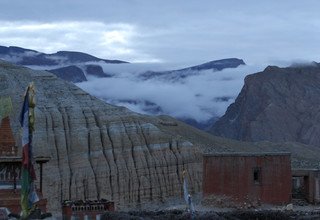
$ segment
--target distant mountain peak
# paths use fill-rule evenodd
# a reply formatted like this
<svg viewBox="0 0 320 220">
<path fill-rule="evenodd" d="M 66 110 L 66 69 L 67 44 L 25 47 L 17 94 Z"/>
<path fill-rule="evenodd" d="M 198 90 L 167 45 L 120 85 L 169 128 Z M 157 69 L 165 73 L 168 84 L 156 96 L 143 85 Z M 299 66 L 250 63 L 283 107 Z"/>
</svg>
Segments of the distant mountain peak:
<svg viewBox="0 0 320 220">
<path fill-rule="evenodd" d="M 235 68 L 241 65 L 246 65 L 244 61 L 242 59 L 234 58 L 227 58 L 225 59 L 215 60 L 198 65 L 186 68 L 185 68 L 178 71 L 190 69 L 193 70 L 199 70 L 197 71 L 211 69 L 221 70 L 227 68 Z"/>
<path fill-rule="evenodd" d="M 244 61 L 242 59 L 234 58 L 227 58 L 225 59 L 215 60 L 198 65 L 185 68 L 176 70 L 164 71 L 159 72 L 153 71 L 148 71 L 140 75 L 140 77 L 144 79 L 157 78 L 162 78 L 172 80 L 177 80 L 185 78 L 189 76 L 198 74 L 200 70 L 201 71 L 207 70 L 220 71 L 227 68 L 236 68 L 240 66 L 241 65 L 246 65 Z"/>
<path fill-rule="evenodd" d="M 98 58 L 89 54 L 81 52 L 71 51 L 59 51 L 55 53 L 49 54 L 44 53 L 33 50 L 23 48 L 14 46 L 4 47 L 6 46 L 0 46 L 0 59 L 2 59 L 15 64 L 24 65 L 28 65 L 32 66 L 41 65 L 51 66 L 60 65 L 73 65 L 78 63 L 91 62 L 99 62 L 119 64 L 120 63 L 127 63 L 129 62 L 118 60 L 110 60 Z"/>
</svg>

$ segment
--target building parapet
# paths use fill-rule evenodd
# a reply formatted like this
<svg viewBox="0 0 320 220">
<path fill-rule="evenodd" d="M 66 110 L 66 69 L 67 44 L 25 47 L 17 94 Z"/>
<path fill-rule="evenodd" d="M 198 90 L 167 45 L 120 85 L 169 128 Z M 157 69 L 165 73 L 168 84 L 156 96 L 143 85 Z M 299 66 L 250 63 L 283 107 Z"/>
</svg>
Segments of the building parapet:
<svg viewBox="0 0 320 220">
<path fill-rule="evenodd" d="M 289 152 L 216 152 L 214 153 L 204 153 L 203 156 L 206 157 L 228 157 L 233 156 L 240 157 L 253 157 L 274 156 L 287 156 L 292 154 Z"/>
</svg>

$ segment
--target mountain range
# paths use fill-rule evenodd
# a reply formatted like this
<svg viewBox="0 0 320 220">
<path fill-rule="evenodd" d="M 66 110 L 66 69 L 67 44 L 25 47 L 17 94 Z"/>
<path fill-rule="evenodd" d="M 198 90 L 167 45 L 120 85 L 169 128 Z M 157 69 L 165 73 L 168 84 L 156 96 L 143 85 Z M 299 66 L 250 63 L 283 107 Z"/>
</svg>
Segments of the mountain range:
<svg viewBox="0 0 320 220">
<path fill-rule="evenodd" d="M 205 130 L 214 135 L 245 141 L 262 141 L 283 142 L 292 141 L 304 144 L 318 146 L 320 142 L 318 134 L 320 130 L 318 113 L 320 104 L 320 65 L 315 62 L 308 64 L 294 65 L 284 68 L 269 66 L 260 72 L 248 75 L 245 78 L 243 87 L 237 98 L 227 95 L 222 95 L 212 98 L 213 104 L 199 107 L 206 110 L 203 112 L 211 112 L 212 116 L 204 121 L 199 121 L 191 117 L 175 117 L 195 127 Z M 124 61 L 100 59 L 90 55 L 78 52 L 59 52 L 52 54 L 45 54 L 32 50 L 15 47 L 0 47 L 0 57 L 20 65 L 47 68 L 51 66 L 50 72 L 67 81 L 74 82 L 90 82 L 91 77 L 106 80 L 116 79 L 119 83 L 127 79 L 119 77 L 111 70 L 106 73 L 107 68 L 103 64 L 119 65 L 123 64 L 132 65 Z M 189 78 L 193 80 L 198 79 L 193 77 L 205 74 L 210 75 L 222 74 L 223 78 L 218 82 L 222 84 L 222 88 L 230 82 L 224 76 L 227 72 L 222 71 L 236 69 L 246 65 L 242 59 L 229 58 L 180 69 L 167 71 L 148 71 L 129 75 L 137 85 L 150 85 L 142 83 L 146 81 L 154 85 L 161 84 L 165 85 L 182 86 L 187 83 Z M 155 115 L 167 114 L 166 106 L 158 102 L 157 97 L 150 99 L 150 93 L 145 97 L 141 95 L 133 98 L 112 98 L 111 102 L 116 104 L 138 106 L 148 114 Z M 220 103 L 231 103 L 225 114 L 219 115 L 214 114 L 215 110 L 208 107 Z M 196 99 L 202 99 L 205 93 L 195 93 Z M 108 103 L 111 99 L 97 96 Z M 123 89 L 130 95 L 135 91 Z M 93 84 L 93 90 L 101 91 Z M 59 68 L 55 68 L 59 64 Z"/>
<path fill-rule="evenodd" d="M 230 83 L 230 78 L 219 73 L 222 71 L 233 70 L 245 66 L 243 59 L 230 58 L 212 61 L 198 65 L 172 70 L 161 71 L 157 70 L 142 70 L 139 72 L 133 72 L 130 68 L 135 65 L 125 61 L 101 59 L 88 54 L 79 52 L 61 51 L 51 54 L 44 53 L 33 50 L 16 47 L 8 47 L 0 46 L 0 58 L 12 63 L 29 67 L 34 69 L 45 70 L 49 71 L 60 78 L 73 83 L 79 83 L 86 82 L 90 84 L 88 92 L 110 103 L 117 105 L 125 106 L 142 113 L 153 115 L 169 114 L 191 125 L 206 130 L 220 116 L 213 110 L 208 107 L 216 103 L 222 106 L 227 106 L 236 97 L 237 89 L 231 96 L 227 90 L 228 94 L 216 95 L 209 97 L 202 101 L 203 97 L 208 95 L 206 93 L 198 90 L 203 90 L 194 87 L 194 85 L 187 85 L 186 81 L 197 81 L 191 77 L 202 77 L 206 76 L 213 77 L 221 75 L 221 79 L 214 79 L 223 83 Z M 199 109 L 197 115 L 182 112 L 178 114 L 175 114 L 176 103 L 172 102 L 169 107 L 167 103 L 160 103 L 157 97 L 162 94 L 166 93 L 165 86 L 174 86 L 177 90 L 173 96 L 179 96 L 180 92 L 178 88 L 191 87 L 190 91 L 195 90 L 193 95 L 196 100 L 201 100 L 201 104 L 196 104 Z M 163 90 L 154 90 L 152 95 L 145 92 L 145 97 L 132 97 L 135 91 L 124 88 L 117 94 L 125 94 L 120 97 L 113 97 L 105 90 L 111 80 L 109 79 L 120 81 L 127 84 L 139 84 L 143 87 L 143 82 L 147 82 L 147 87 L 154 83 L 154 88 L 161 84 Z M 114 71 L 115 67 L 125 66 L 124 72 L 130 73 L 124 76 L 121 72 Z M 97 88 L 95 79 L 100 78 L 99 83 L 105 82 L 101 88 Z M 200 114 L 207 115 L 207 119 L 203 120 Z M 85 85 L 79 84 L 78 85 L 85 89 Z M 197 86 L 202 87 L 199 82 Z M 208 81 L 207 79 L 199 79 L 201 80 Z M 141 90 L 138 87 L 136 91 Z"/>
<path fill-rule="evenodd" d="M 49 54 L 44 53 L 29 49 L 13 46 L 6 47 L 4 46 L 0 46 L 0 59 L 6 60 L 19 65 L 30 66 L 59 66 L 64 65 L 64 66 L 81 63 L 90 62 L 116 63 L 128 63 L 120 60 L 111 60 L 101 59 L 91 55 L 84 53 L 80 52 L 68 51 L 59 51 L 55 53 Z"/>
<path fill-rule="evenodd" d="M 107 77 L 111 75 L 103 72 L 102 68 L 98 65 L 90 64 L 90 62 L 96 63 L 117 64 L 121 64 L 129 62 L 118 60 L 110 60 L 98 58 L 94 56 L 85 53 L 72 51 L 59 51 L 55 53 L 49 54 L 44 53 L 33 50 L 12 46 L 7 47 L 3 46 L 0 46 L 0 59 L 5 60 L 12 63 L 38 69 L 39 68 L 43 69 L 47 69 L 59 77 L 65 80 L 76 83 L 86 81 L 88 76 L 103 77 Z"/>
<path fill-rule="evenodd" d="M 16 64 L 26 66 L 39 68 L 40 67 L 44 67 L 49 71 L 61 78 L 70 82 L 78 83 L 79 82 L 88 81 L 86 76 L 107 77 L 111 77 L 112 74 L 104 72 L 100 64 L 123 64 L 128 63 L 127 61 L 102 59 L 85 53 L 72 51 L 59 51 L 55 53 L 49 54 L 44 53 L 29 49 L 12 46 L 7 47 L 3 46 L 0 46 L 0 59 Z M 240 65 L 245 65 L 243 60 L 235 58 L 228 58 L 219 60 L 212 61 L 198 65 L 176 70 L 164 71 L 147 71 L 139 74 L 139 77 L 143 79 L 160 78 L 168 80 L 177 80 L 185 78 L 189 76 L 199 74 L 199 71 L 209 70 L 216 71 L 220 71 L 226 68 L 236 68 Z"/>
</svg>

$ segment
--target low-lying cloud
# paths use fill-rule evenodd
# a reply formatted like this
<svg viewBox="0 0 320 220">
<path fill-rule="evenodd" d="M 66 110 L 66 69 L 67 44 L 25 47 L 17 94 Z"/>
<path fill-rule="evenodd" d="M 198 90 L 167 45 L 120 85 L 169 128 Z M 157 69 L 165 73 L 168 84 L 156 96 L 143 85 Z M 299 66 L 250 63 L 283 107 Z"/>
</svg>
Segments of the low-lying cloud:
<svg viewBox="0 0 320 220">
<path fill-rule="evenodd" d="M 226 69 L 222 71 L 213 72 L 212 70 L 201 71 L 197 75 L 191 76 L 181 81 L 177 81 L 173 82 L 153 79 L 145 80 L 139 79 L 137 73 L 133 74 L 129 71 L 117 72 L 116 77 L 108 78 L 90 79 L 90 81 L 77 84 L 81 88 L 93 95 L 108 102 L 113 104 L 125 106 L 134 111 L 147 114 L 167 114 L 179 118 L 186 118 L 193 119 L 199 122 L 203 122 L 215 117 L 219 117 L 223 115 L 229 105 L 233 102 L 243 86 L 244 78 L 247 74 L 253 73 L 264 69 L 258 66 L 240 66 L 235 69 Z M 107 71 L 107 65 L 103 69 Z M 116 67 L 120 68 L 121 64 Z"/>
</svg>

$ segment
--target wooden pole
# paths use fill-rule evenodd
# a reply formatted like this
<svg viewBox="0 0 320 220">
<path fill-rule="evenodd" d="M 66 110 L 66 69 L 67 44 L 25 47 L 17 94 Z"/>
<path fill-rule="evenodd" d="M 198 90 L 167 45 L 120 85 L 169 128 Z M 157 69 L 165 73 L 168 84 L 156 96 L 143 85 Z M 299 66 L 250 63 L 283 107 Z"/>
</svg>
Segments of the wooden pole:
<svg viewBox="0 0 320 220">
<path fill-rule="evenodd" d="M 40 163 L 40 191 L 42 194 L 42 170 L 43 172 L 42 167 L 43 163 Z"/>
</svg>

